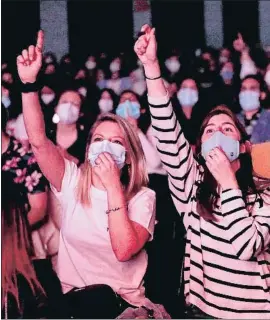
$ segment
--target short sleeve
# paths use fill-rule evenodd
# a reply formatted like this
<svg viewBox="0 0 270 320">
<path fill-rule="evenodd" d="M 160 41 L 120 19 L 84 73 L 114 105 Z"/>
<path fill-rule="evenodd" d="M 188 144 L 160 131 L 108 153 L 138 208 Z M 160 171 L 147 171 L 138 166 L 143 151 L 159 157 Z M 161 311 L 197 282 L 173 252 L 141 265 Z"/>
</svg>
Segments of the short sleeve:
<svg viewBox="0 0 270 320">
<path fill-rule="evenodd" d="M 65 165 L 65 170 L 61 186 L 61 190 L 58 192 L 55 188 L 55 187 L 50 184 L 51 189 L 52 191 L 58 199 L 62 202 L 62 199 L 68 197 L 66 196 L 74 195 L 74 190 L 77 184 L 79 172 L 77 165 L 73 162 L 66 159 L 64 159 Z"/>
<path fill-rule="evenodd" d="M 148 188 L 144 188 L 133 197 L 129 203 L 128 208 L 128 213 L 130 220 L 139 224 L 149 231 L 147 232 L 151 235 L 150 242 L 153 238 L 156 212 L 156 196 L 155 192 Z"/>
</svg>

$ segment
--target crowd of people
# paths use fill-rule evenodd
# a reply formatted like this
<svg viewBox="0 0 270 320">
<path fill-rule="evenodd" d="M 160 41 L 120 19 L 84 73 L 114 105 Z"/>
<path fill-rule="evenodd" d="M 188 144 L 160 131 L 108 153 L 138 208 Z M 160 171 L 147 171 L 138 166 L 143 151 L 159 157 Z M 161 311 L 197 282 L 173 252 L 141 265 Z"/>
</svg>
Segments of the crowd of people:
<svg viewBox="0 0 270 320">
<path fill-rule="evenodd" d="M 2 199 L 2 316 L 6 318 L 113 318 L 136 317 L 161 318 L 181 318 L 270 319 L 270 56 L 269 51 L 250 47 L 239 33 L 231 47 L 219 49 L 207 48 L 186 52 L 178 50 L 159 55 L 154 30 L 145 24 L 135 44 L 134 54 L 120 53 L 116 55 L 92 54 L 85 59 L 65 55 L 59 63 L 52 52 L 43 54 L 44 33 L 39 31 L 36 45 L 31 45 L 18 56 L 15 69 L 12 62 L 2 62 Z"/>
</svg>

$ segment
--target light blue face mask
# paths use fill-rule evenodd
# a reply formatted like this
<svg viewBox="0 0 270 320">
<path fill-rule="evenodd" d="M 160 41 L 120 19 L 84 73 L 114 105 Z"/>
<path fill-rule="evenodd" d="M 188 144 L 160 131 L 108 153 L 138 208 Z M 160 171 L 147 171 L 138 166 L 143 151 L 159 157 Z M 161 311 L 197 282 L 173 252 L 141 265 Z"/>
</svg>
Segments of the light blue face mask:
<svg viewBox="0 0 270 320">
<path fill-rule="evenodd" d="M 1 99 L 3 104 L 5 108 L 9 108 L 10 104 L 11 106 L 11 101 L 9 97 L 7 96 L 2 95 L 2 99 Z"/>
<path fill-rule="evenodd" d="M 125 148 L 121 145 L 114 143 L 111 142 L 107 140 L 104 140 L 99 142 L 94 142 L 90 145 L 88 153 L 88 159 L 93 167 L 96 166 L 95 160 L 99 157 L 99 155 L 103 153 L 109 153 L 112 157 L 120 170 L 121 169 L 123 168 L 125 164 L 125 158 L 126 152 Z"/>
<path fill-rule="evenodd" d="M 196 90 L 189 88 L 182 88 L 184 89 L 180 89 L 177 94 L 177 97 L 179 101 L 182 106 L 186 106 L 193 107 L 198 101 L 198 93 Z"/>
<path fill-rule="evenodd" d="M 233 76 L 234 76 L 234 72 L 232 71 L 222 71 L 220 74 L 223 79 L 223 80 L 227 81 L 225 80 L 232 80 Z"/>
<path fill-rule="evenodd" d="M 260 106 L 260 94 L 258 91 L 250 90 L 246 90 L 239 93 L 239 102 L 241 106 L 244 111 L 252 111 L 258 109 Z"/>
<path fill-rule="evenodd" d="M 129 117 L 130 117 L 137 120 L 138 119 L 139 119 L 141 113 L 140 112 L 140 104 L 136 102 L 133 102 L 129 100 L 126 100 L 126 101 L 118 105 L 117 109 L 116 110 L 116 114 L 121 117 L 126 119 Z"/>
<path fill-rule="evenodd" d="M 230 161 L 231 162 L 235 160 L 239 157 L 240 150 L 240 146 L 239 141 L 232 139 L 232 138 L 225 135 L 221 132 L 217 131 L 206 141 L 202 143 L 201 150 L 201 154 L 205 160 L 207 156 L 211 150 L 217 147 L 220 147 L 224 152 Z"/>
</svg>

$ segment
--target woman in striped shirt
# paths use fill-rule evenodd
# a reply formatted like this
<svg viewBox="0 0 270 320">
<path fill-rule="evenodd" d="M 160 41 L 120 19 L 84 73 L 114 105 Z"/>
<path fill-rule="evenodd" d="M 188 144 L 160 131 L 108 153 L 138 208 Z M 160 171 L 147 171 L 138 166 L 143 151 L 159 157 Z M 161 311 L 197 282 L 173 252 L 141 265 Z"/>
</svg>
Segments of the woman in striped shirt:
<svg viewBox="0 0 270 320">
<path fill-rule="evenodd" d="M 156 56 L 157 46 L 154 30 L 145 24 L 142 28 L 142 34 L 135 45 L 135 51 L 144 66 L 147 81 L 148 95 L 154 132 L 157 139 L 157 148 L 164 166 L 168 173 L 171 194 L 179 214 L 183 216 L 186 232 L 186 248 L 183 271 L 185 302 L 188 317 L 207 317 L 234 319 L 270 319 L 270 202 L 269 181 L 253 176 L 250 152 L 246 133 L 234 115 L 228 108 L 221 106 L 212 110 L 203 122 L 199 136 L 195 157 L 184 136 L 180 125 L 177 121 L 161 77 L 159 64 Z"/>
</svg>

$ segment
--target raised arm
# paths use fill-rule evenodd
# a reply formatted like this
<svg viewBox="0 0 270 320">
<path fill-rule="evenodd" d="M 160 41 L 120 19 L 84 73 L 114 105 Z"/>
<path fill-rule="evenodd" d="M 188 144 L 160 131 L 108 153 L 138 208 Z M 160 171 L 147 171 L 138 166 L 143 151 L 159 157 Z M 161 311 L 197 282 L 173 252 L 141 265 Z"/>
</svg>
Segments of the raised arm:
<svg viewBox="0 0 270 320">
<path fill-rule="evenodd" d="M 242 33 L 238 33 L 237 39 L 233 42 L 233 45 L 234 49 L 240 53 L 240 64 L 241 62 L 240 78 L 242 79 L 248 75 L 257 73 L 257 68 L 249 53 L 249 48 L 245 42 L 241 34 Z"/>
<path fill-rule="evenodd" d="M 196 164 L 191 147 L 185 138 L 182 130 L 175 116 L 168 94 L 161 76 L 160 67 L 157 58 L 157 45 L 155 37 L 155 29 L 151 29 L 148 25 L 144 25 L 141 30 L 143 34 L 137 41 L 134 48 L 136 53 L 144 66 L 145 73 L 148 92 L 148 99 L 150 107 L 152 126 L 154 135 L 157 139 L 157 149 L 164 167 L 168 173 L 170 190 L 175 204 L 179 212 L 186 211 L 190 204 L 191 195 L 196 176 Z"/>
<path fill-rule="evenodd" d="M 35 92 L 22 93 L 23 114 L 26 128 L 30 143 L 38 163 L 43 173 L 51 184 L 59 191 L 60 191 L 65 168 L 64 167 L 64 160 L 54 144 L 46 137 L 44 120 L 42 110 L 39 102 L 38 91 L 33 91 Z M 35 83 L 42 64 L 43 32 L 39 30 L 36 46 L 31 46 L 27 49 L 23 50 L 21 55 L 17 56 L 17 67 L 19 76 L 23 84 Z"/>
</svg>

